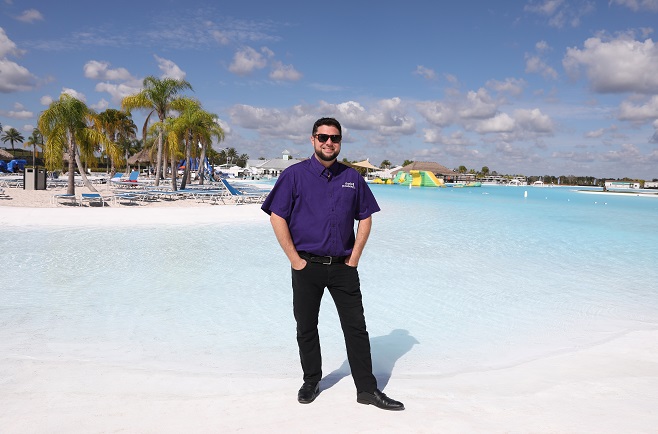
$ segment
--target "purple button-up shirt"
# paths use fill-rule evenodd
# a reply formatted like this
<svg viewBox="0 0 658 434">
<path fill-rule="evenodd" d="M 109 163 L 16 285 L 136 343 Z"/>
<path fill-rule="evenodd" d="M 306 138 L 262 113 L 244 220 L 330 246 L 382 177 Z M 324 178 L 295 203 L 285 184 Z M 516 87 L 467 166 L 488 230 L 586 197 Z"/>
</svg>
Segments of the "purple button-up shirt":
<svg viewBox="0 0 658 434">
<path fill-rule="evenodd" d="M 262 210 L 269 214 L 273 213 L 286 220 L 296 249 L 317 255 L 340 256 L 348 256 L 352 251 L 355 242 L 354 221 L 365 219 L 380 209 L 369 187 L 361 175 L 355 170 L 337 161 L 326 169 L 314 156 L 287 168 L 282 173 L 262 206 Z"/>
</svg>

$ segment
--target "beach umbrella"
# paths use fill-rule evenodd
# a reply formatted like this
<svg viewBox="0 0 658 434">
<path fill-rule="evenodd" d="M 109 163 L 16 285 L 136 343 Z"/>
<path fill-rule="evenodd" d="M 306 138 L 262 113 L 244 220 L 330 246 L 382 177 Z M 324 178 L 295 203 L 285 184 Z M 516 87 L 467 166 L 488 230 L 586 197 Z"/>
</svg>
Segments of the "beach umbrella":
<svg viewBox="0 0 658 434">
<path fill-rule="evenodd" d="M 354 166 L 367 169 L 366 170 L 366 175 L 368 175 L 370 170 L 378 170 L 378 168 L 370 163 L 368 158 L 365 160 L 359 162 L 353 163 L 352 162 L 352 166 Z"/>
<path fill-rule="evenodd" d="M 354 166 L 365 168 L 371 170 L 376 170 L 380 169 L 370 163 L 368 159 L 358 162 L 354 163 L 351 164 Z"/>
</svg>

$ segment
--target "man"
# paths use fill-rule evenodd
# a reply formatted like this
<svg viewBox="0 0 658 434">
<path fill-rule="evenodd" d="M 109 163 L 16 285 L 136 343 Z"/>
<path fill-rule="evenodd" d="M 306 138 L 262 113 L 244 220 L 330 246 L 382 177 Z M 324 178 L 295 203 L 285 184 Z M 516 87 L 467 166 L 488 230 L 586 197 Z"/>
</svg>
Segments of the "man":
<svg viewBox="0 0 658 434">
<path fill-rule="evenodd" d="M 283 172 L 262 206 L 263 211 L 268 213 L 276 237 L 291 265 L 293 296 L 293 307 L 304 383 L 298 393 L 298 402 L 305 404 L 313 402 L 319 393 L 319 383 L 322 377 L 320 344 L 317 325 L 321 300 L 325 287 L 329 290 L 337 308 L 346 344 L 348 360 L 357 390 L 357 402 L 389 410 L 404 410 L 403 404 L 388 397 L 378 389 L 372 370 L 369 336 L 366 327 L 357 266 L 370 233 L 372 221 L 371 215 L 380 209 L 372 193 L 362 177 L 353 169 L 336 161 L 341 149 L 342 130 L 339 122 L 332 118 L 321 118 L 315 122 L 310 139 L 315 152 L 309 159 L 289 167 Z M 359 221 L 356 237 L 354 233 L 354 219 Z"/>
</svg>

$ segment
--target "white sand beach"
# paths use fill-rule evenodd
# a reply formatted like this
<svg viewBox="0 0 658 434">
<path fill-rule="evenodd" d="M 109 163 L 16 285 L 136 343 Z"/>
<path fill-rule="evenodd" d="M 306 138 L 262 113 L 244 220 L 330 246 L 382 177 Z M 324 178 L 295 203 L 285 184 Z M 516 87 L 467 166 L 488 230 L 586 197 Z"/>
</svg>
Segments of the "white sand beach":
<svg viewBox="0 0 658 434">
<path fill-rule="evenodd" d="M 356 403 L 354 387 L 349 378 L 323 391 L 312 405 L 300 405 L 295 399 L 301 382 L 298 377 L 282 378 L 263 372 L 238 372 L 216 375 L 185 369 L 172 370 L 157 366 L 136 369 L 129 365 L 94 361 L 36 357 L 28 350 L 0 354 L 0 433 L 104 433 L 109 432 L 154 433 L 287 432 L 353 433 L 657 433 L 658 419 L 658 330 L 645 330 L 619 335 L 598 345 L 560 353 L 514 365 L 448 375 L 441 372 L 414 376 L 414 367 L 406 366 L 405 375 L 393 371 L 385 392 L 406 405 L 404 412 L 388 412 Z M 164 202 L 143 206 L 93 207 L 51 206 L 51 192 L 29 192 L 7 189 L 10 199 L 0 201 L 0 225 L 25 228 L 34 225 L 99 225 L 180 224 L 267 220 L 258 205 L 213 205 L 179 201 Z M 428 366 L 418 366 L 419 371 L 428 372 Z M 163 213 L 162 207 L 176 208 Z"/>
<path fill-rule="evenodd" d="M 271 378 L 266 372 L 215 376 L 157 369 L 131 369 L 124 366 L 101 365 L 80 360 L 42 360 L 19 354 L 4 354 L 1 359 L 0 424 L 4 433 L 95 433 L 106 432 L 167 433 L 263 432 L 428 433 L 655 433 L 658 425 L 658 352 L 658 331 L 634 332 L 598 346 L 496 370 L 464 373 L 449 377 L 440 375 L 418 377 L 393 375 L 386 392 L 404 402 L 407 409 L 402 412 L 388 412 L 356 403 L 353 383 L 344 381 L 322 392 L 313 404 L 303 405 L 296 403 L 296 392 L 301 383 L 298 378 Z"/>
</svg>

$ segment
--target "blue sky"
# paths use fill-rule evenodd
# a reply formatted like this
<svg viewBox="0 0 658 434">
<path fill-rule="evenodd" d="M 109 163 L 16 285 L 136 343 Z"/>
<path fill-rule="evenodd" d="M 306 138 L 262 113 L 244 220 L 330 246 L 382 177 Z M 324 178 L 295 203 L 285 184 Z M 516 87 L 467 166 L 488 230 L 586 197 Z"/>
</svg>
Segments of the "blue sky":
<svg viewBox="0 0 658 434">
<path fill-rule="evenodd" d="M 188 80 L 205 109 L 217 114 L 227 134 L 224 142 L 215 148 L 231 146 L 253 158 L 273 158 L 288 150 L 300 158 L 311 155 L 309 137 L 312 124 L 320 116 L 335 116 L 345 126 L 341 156 L 353 160 L 368 159 L 377 166 L 385 159 L 397 165 L 408 159 L 479 170 L 484 166 L 503 174 L 658 178 L 658 49 L 655 27 L 658 22 L 658 0 L 567 1 L 563 0 L 515 1 L 338 1 L 328 2 L 284 1 L 116 1 L 109 2 L 0 0 L 0 121 L 4 129 L 14 127 L 29 137 L 40 113 L 64 91 L 78 97 L 97 111 L 120 107 L 121 98 L 139 91 L 145 75 L 166 76 Z M 135 122 L 140 128 L 146 113 L 134 112 Z"/>
</svg>

